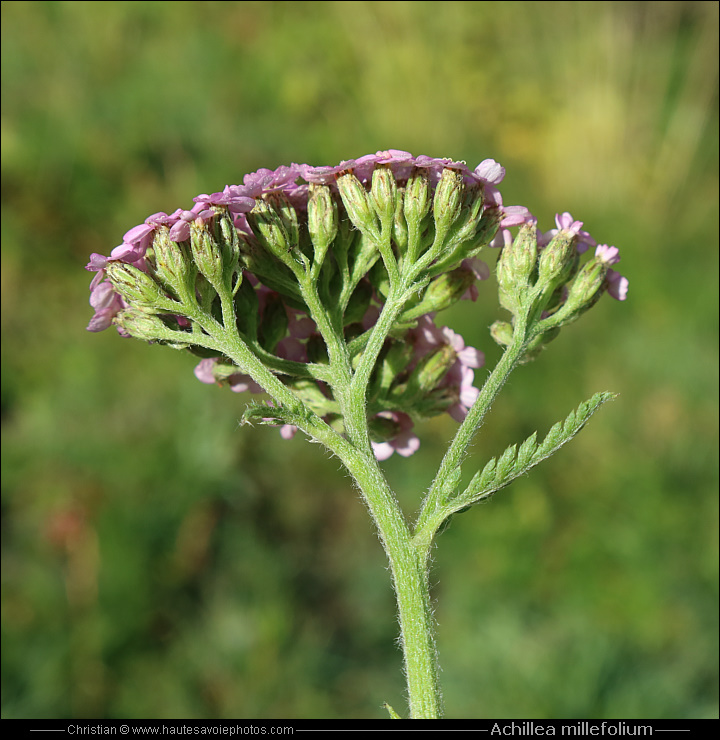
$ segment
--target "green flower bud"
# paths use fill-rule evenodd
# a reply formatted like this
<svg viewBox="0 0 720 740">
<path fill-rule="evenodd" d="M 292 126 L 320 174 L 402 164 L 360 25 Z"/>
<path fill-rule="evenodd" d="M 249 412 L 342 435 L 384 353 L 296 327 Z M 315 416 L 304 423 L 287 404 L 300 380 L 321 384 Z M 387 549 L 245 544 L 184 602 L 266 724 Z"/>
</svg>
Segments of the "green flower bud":
<svg viewBox="0 0 720 740">
<path fill-rule="evenodd" d="M 379 233 L 378 220 L 374 209 L 369 201 L 368 193 L 354 174 L 350 173 L 345 173 L 337 179 L 337 185 L 346 211 L 350 219 L 355 226 L 375 242 L 379 241 Z"/>
<path fill-rule="evenodd" d="M 483 212 L 481 217 L 477 226 L 474 242 L 475 246 L 485 245 L 489 244 L 493 239 L 497 233 L 500 222 L 502 219 L 502 212 L 497 208 L 486 208 Z"/>
<path fill-rule="evenodd" d="M 267 200 L 258 200 L 252 211 L 247 214 L 247 219 L 258 241 L 267 252 L 292 269 L 296 269 L 297 264 L 290 252 L 297 246 L 297 240 L 293 241 L 293 235 L 288 230 L 286 220 Z"/>
<path fill-rule="evenodd" d="M 316 264 L 322 264 L 329 246 L 334 240 L 338 232 L 338 213 L 337 204 L 328 185 L 311 185 L 308 202 L 308 229 L 313 245 Z"/>
<path fill-rule="evenodd" d="M 440 347 L 435 351 L 423 357 L 413 370 L 407 383 L 408 391 L 414 396 L 422 396 L 435 389 L 438 384 L 457 360 L 457 355 L 452 346 L 448 344 Z"/>
<path fill-rule="evenodd" d="M 583 266 L 570 287 L 567 299 L 561 310 L 570 313 L 579 314 L 589 309 L 602 296 L 602 289 L 608 270 L 608 264 L 597 258 L 593 258 Z"/>
<path fill-rule="evenodd" d="M 422 313 L 441 311 L 457 302 L 476 281 L 476 274 L 471 270 L 463 267 L 459 267 L 434 279 L 429 285 L 423 298 L 422 305 L 427 308 Z"/>
<path fill-rule="evenodd" d="M 501 321 L 495 321 L 490 328 L 491 335 L 495 342 L 501 346 L 509 346 L 512 342 L 514 330 L 510 323 Z"/>
<path fill-rule="evenodd" d="M 448 236 L 448 242 L 453 245 L 457 245 L 466 242 L 473 242 L 473 246 L 481 218 L 483 214 L 484 195 L 483 188 L 477 183 L 465 187 L 462 210 L 460 216 L 452 227 Z"/>
<path fill-rule="evenodd" d="M 151 315 L 144 311 L 133 308 L 128 308 L 117 314 L 113 320 L 116 325 L 125 332 L 132 337 L 147 341 L 156 341 L 167 336 L 167 328 L 159 317 Z"/>
<path fill-rule="evenodd" d="M 153 247 L 156 264 L 156 274 L 159 279 L 173 289 L 179 297 L 192 295 L 197 271 L 195 266 L 187 253 L 184 245 L 170 240 L 169 235 L 169 230 L 164 227 L 156 229 Z"/>
<path fill-rule="evenodd" d="M 393 239 L 398 249 L 399 255 L 404 255 L 407 250 L 409 236 L 407 223 L 403 211 L 403 204 L 402 191 L 399 191 L 397 205 L 395 212 L 393 224 Z"/>
<path fill-rule="evenodd" d="M 380 367 L 380 371 L 373 385 L 371 396 L 377 395 L 386 396 L 389 390 L 399 377 L 403 375 L 414 357 L 414 348 L 411 342 L 404 341 L 393 341 L 384 356 Z M 403 384 L 403 390 L 407 386 Z"/>
<path fill-rule="evenodd" d="M 457 390 L 449 387 L 447 388 L 436 388 L 425 395 L 415 400 L 412 405 L 411 410 L 415 418 L 427 420 L 432 418 L 446 411 L 459 400 Z"/>
<path fill-rule="evenodd" d="M 441 311 L 455 304 L 475 282 L 476 277 L 473 271 L 463 267 L 459 267 L 449 272 L 441 274 L 430 283 L 420 303 L 406 310 L 400 317 L 399 322 L 414 320 L 427 313 Z"/>
<path fill-rule="evenodd" d="M 204 275 L 198 274 L 195 284 L 195 292 L 199 305 L 204 312 L 208 313 L 212 313 L 212 306 L 218 296 L 217 290 Z"/>
<path fill-rule="evenodd" d="M 223 256 L 220 248 L 206 225 L 196 221 L 190 224 L 190 242 L 192 254 L 195 262 L 200 271 L 217 290 L 222 286 L 224 270 L 223 263 Z"/>
<path fill-rule="evenodd" d="M 396 181 L 391 169 L 386 166 L 378 165 L 373 172 L 371 184 L 370 200 L 381 223 L 387 227 L 394 220 L 398 199 L 398 193 Z"/>
<path fill-rule="evenodd" d="M 449 230 L 459 215 L 462 208 L 464 189 L 463 176 L 460 172 L 446 167 L 443 172 L 436 188 L 433 206 L 433 212 L 438 234 Z"/>
<path fill-rule="evenodd" d="M 412 407 L 413 411 L 426 415 L 429 407 L 435 408 L 437 400 L 435 398 L 428 404 L 429 396 L 435 392 L 439 383 L 457 360 L 457 354 L 451 345 L 444 345 L 421 358 L 406 381 L 393 387 L 390 392 L 391 399 L 405 410 Z"/>
<path fill-rule="evenodd" d="M 117 293 L 121 295 L 127 303 L 146 312 L 161 312 L 159 305 L 167 300 L 160 287 L 149 275 L 132 265 L 120 262 L 111 262 L 106 266 L 106 273 Z"/>
<path fill-rule="evenodd" d="M 300 233 L 297 213 L 295 209 L 285 196 L 273 194 L 268 197 L 280 216 L 288 236 L 288 242 L 292 250 L 296 249 L 300 243 Z"/>
<path fill-rule="evenodd" d="M 558 286 L 564 284 L 572 275 L 577 268 L 578 256 L 575 248 L 576 236 L 567 230 L 560 230 L 543 250 L 538 261 L 538 274 L 537 285 L 544 287 L 544 293 L 548 294 Z"/>
<path fill-rule="evenodd" d="M 418 234 L 421 230 L 421 223 L 429 212 L 431 205 L 428 172 L 426 169 L 415 169 L 408 181 L 405 189 L 404 198 L 404 214 L 409 227 L 412 226 Z"/>
<path fill-rule="evenodd" d="M 217 215 L 215 219 L 216 238 L 221 247 L 223 256 L 224 274 L 224 278 L 227 282 L 231 281 L 233 275 L 238 269 L 240 257 L 240 240 L 231 212 L 226 208 L 219 209 L 215 208 Z"/>
<path fill-rule="evenodd" d="M 520 364 L 525 364 L 537 358 L 541 352 L 545 349 L 546 345 L 557 337 L 560 331 L 560 328 L 553 328 L 536 337 L 528 346 L 526 352 L 520 360 Z"/>
<path fill-rule="evenodd" d="M 525 300 L 532 283 L 531 279 L 535 269 L 537 258 L 537 234 L 535 224 L 526 224 L 521 227 L 517 236 L 512 244 L 503 248 L 497 264 L 497 276 L 500 293 L 501 304 L 513 313 L 518 313 Z"/>
</svg>

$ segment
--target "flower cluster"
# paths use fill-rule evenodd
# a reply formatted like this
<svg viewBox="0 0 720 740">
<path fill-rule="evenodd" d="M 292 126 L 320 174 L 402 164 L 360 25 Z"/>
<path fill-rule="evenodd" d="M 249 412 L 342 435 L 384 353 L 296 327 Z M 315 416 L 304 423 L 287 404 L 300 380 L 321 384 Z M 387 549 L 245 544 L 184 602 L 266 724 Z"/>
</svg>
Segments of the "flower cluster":
<svg viewBox="0 0 720 740">
<path fill-rule="evenodd" d="M 414 421 L 446 412 L 460 422 L 477 397 L 473 371 L 483 365 L 484 357 L 450 329 L 435 325 L 434 314 L 463 298 L 477 298 L 476 281 L 489 277 L 489 267 L 476 256 L 485 245 L 502 246 L 502 254 L 512 253 L 512 227 L 535 228 L 535 219 L 524 206 L 504 206 L 498 187 L 506 170 L 490 158 L 472 170 L 463 162 L 388 150 L 327 166 L 296 164 L 246 174 L 241 185 L 228 185 L 220 192 L 196 196 L 192 209 L 153 214 L 125 234 L 122 243 L 107 256 L 92 254 L 87 269 L 96 273 L 90 287 L 94 313 L 87 330 L 98 332 L 115 323 L 119 333 L 190 350 L 203 358 L 194 373 L 201 382 L 228 384 L 233 391 L 263 392 L 255 379 L 207 341 L 207 326 L 196 318 L 203 313 L 226 328 L 230 319 L 243 343 L 312 410 L 342 432 L 342 409 L 319 369 L 333 359 L 326 332 L 340 333 L 352 364 L 359 361 L 388 298 L 397 288 L 400 275 L 410 275 L 406 297 L 379 354 L 368 388 L 367 415 L 376 456 L 383 460 L 395 452 L 411 455 L 420 444 L 412 432 Z M 558 240 L 571 243 L 574 256 L 597 244 L 568 214 L 561 214 L 555 230 L 537 235 L 535 251 L 551 252 Z M 603 245 L 596 248 L 605 288 L 616 298 L 624 299 L 628 281 L 607 268 L 619 260 L 616 248 Z M 292 437 L 294 427 L 282 424 L 282 437 Z M 325 327 L 318 316 L 318 304 L 327 318 Z"/>
<path fill-rule="evenodd" d="M 530 215 L 515 236 L 510 229 L 503 228 L 492 241 L 490 246 L 500 247 L 497 268 L 500 304 L 513 315 L 511 322 L 497 321 L 491 328 L 491 335 L 499 344 L 508 346 L 512 341 L 518 322 L 535 325 L 534 339 L 526 346 L 525 362 L 534 359 L 541 350 L 558 335 L 561 327 L 576 320 L 598 301 L 604 291 L 621 302 L 627 298 L 628 280 L 609 267 L 620 261 L 619 251 L 616 247 L 598 244 L 590 234 L 582 229 L 583 223 L 574 219 L 570 213 L 556 214 L 556 228 L 545 232 L 538 231 L 536 218 Z M 594 248 L 594 254 L 581 266 L 581 255 Z"/>
<path fill-rule="evenodd" d="M 537 232 L 537 248 L 542 251 L 562 229 L 575 237 L 574 244 L 575 254 L 580 255 L 595 247 L 595 257 L 607 266 L 615 264 L 620 261 L 619 250 L 615 247 L 611 247 L 607 245 L 598 245 L 595 239 L 586 231 L 582 230 L 583 223 L 574 219 L 570 213 L 555 214 L 556 228 L 543 232 Z M 628 279 L 612 269 L 608 269 L 605 275 L 605 287 L 609 295 L 617 300 L 622 301 L 626 299 L 629 285 Z M 506 220 L 495 237 L 488 246 L 497 248 L 505 246 L 509 247 L 513 244 L 514 238 L 512 231 L 508 228 Z M 522 223 L 537 226 L 537 219 L 529 213 Z"/>
</svg>

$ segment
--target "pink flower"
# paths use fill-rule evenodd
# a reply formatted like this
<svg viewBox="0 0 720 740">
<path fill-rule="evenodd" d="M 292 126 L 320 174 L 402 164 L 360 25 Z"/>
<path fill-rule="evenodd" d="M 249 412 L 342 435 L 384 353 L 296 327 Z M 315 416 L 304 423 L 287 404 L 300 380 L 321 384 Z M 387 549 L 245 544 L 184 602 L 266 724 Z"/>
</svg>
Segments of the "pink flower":
<svg viewBox="0 0 720 740">
<path fill-rule="evenodd" d="M 193 212 L 199 205 L 201 210 L 208 208 L 213 205 L 223 206 L 227 206 L 230 211 L 234 213 L 249 212 L 255 205 L 255 199 L 244 194 L 238 186 L 226 186 L 223 191 L 211 194 L 203 194 L 198 196 L 193 199 L 197 206 L 193 208 Z"/>
<path fill-rule="evenodd" d="M 195 367 L 194 372 L 197 379 L 206 384 L 214 384 L 218 382 L 213 373 L 213 368 L 217 362 L 217 358 L 205 358 Z"/>
<path fill-rule="evenodd" d="M 595 256 L 602 262 L 607 265 L 612 265 L 620 262 L 619 251 L 615 246 L 602 245 L 598 245 L 595 251 Z"/>
<path fill-rule="evenodd" d="M 283 439 L 288 440 L 292 439 L 298 431 L 298 427 L 291 425 L 287 424 L 280 427 L 280 434 Z"/>
<path fill-rule="evenodd" d="M 514 236 L 510 230 L 506 228 L 498 230 L 497 234 L 488 246 L 492 248 L 510 247 L 514 240 Z"/>
<path fill-rule="evenodd" d="M 597 246 L 597 242 L 588 232 L 581 229 L 583 222 L 574 220 L 570 213 L 566 212 L 561 214 L 557 214 L 555 219 L 557 228 L 544 233 L 538 233 L 538 246 L 546 246 L 559 230 L 563 229 L 568 231 L 576 237 L 576 249 L 578 254 L 584 253 L 588 248 Z"/>
<path fill-rule="evenodd" d="M 511 226 L 517 226 L 529 222 L 533 217 L 529 210 L 523 206 L 506 206 L 502 208 L 503 217 L 500 223 L 501 228 L 507 228 Z"/>
<path fill-rule="evenodd" d="M 357 178 L 362 181 L 369 181 L 376 164 L 390 165 L 394 175 L 398 179 L 406 179 L 410 174 L 415 163 L 415 160 L 412 154 L 403 150 L 389 149 L 391 150 L 379 151 L 374 154 L 368 154 L 354 160 L 354 172 Z"/>
<path fill-rule="evenodd" d="M 96 312 L 85 329 L 92 332 L 100 332 L 110 327 L 113 319 L 127 305 L 120 295 L 115 292 L 111 283 L 105 279 L 105 269 L 100 269 L 91 282 L 89 303 Z"/>
<path fill-rule="evenodd" d="M 504 179 L 505 173 L 505 168 L 503 167 L 493 159 L 485 159 L 475 168 L 474 175 L 477 179 L 485 183 L 490 183 L 496 185 L 500 183 Z"/>
<path fill-rule="evenodd" d="M 410 417 L 406 414 L 402 412 L 395 412 L 383 411 L 376 416 L 394 421 L 399 425 L 400 431 L 398 435 L 393 439 L 387 442 L 372 442 L 373 451 L 377 459 L 381 461 L 388 459 L 395 452 L 405 457 L 409 457 L 419 449 L 420 445 L 419 439 L 412 433 L 413 423 Z"/>
<path fill-rule="evenodd" d="M 624 277 L 614 270 L 610 269 L 607 274 L 606 279 L 608 287 L 607 290 L 610 295 L 617 300 L 622 301 L 626 300 L 629 284 L 628 279 Z"/>
<path fill-rule="evenodd" d="M 240 373 L 235 373 L 225 378 L 233 392 L 238 393 L 248 391 L 252 393 L 263 393 L 264 391 L 258 384 L 254 382 L 250 376 Z M 217 358 L 205 358 L 195 367 L 194 372 L 197 379 L 206 384 L 221 384 L 222 378 L 216 377 L 214 370 L 217 363 Z"/>
<path fill-rule="evenodd" d="M 338 166 L 322 166 L 316 167 L 305 164 L 299 165 L 300 176 L 309 183 L 322 184 L 332 184 L 336 181 L 336 176 L 345 171 L 352 169 L 355 165 L 355 160 L 342 161 Z"/>
</svg>

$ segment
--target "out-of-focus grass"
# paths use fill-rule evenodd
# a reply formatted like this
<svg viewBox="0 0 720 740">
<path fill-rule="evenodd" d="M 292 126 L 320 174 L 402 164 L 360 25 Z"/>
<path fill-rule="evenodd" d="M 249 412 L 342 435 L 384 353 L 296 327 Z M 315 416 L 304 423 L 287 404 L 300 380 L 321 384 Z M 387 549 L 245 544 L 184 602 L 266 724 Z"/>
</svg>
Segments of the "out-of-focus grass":
<svg viewBox="0 0 720 740">
<path fill-rule="evenodd" d="M 620 247 L 631 290 L 625 305 L 606 299 L 513 377 L 476 444 L 477 465 L 534 430 L 544 430 L 597 389 L 621 393 L 565 451 L 487 504 L 457 518 L 439 540 L 433 572 L 446 703 L 449 717 L 717 717 L 717 4 L 701 2 L 623 3 L 309 2 L 9 2 L 2 5 L 2 151 L 3 717 L 380 717 L 382 700 L 401 707 L 403 690 L 392 596 L 380 546 L 357 496 L 334 460 L 299 438 L 283 443 L 272 429 L 237 429 L 243 398 L 196 383 L 191 357 L 121 339 L 111 331 L 87 335 L 87 255 L 112 249 L 126 230 L 155 211 L 189 206 L 193 195 L 239 181 L 245 172 L 293 161 L 327 164 L 388 146 L 476 162 L 492 156 L 506 165 L 505 202 L 527 204 L 547 229 L 556 211 L 570 210 L 597 238 Z M 409 511 L 415 508 L 455 427 L 448 418 L 421 427 L 422 451 L 411 460 L 392 459 L 384 467 Z M 446 321 L 496 361 L 486 328 L 498 315 L 491 284 L 476 303 L 453 308 Z"/>
</svg>

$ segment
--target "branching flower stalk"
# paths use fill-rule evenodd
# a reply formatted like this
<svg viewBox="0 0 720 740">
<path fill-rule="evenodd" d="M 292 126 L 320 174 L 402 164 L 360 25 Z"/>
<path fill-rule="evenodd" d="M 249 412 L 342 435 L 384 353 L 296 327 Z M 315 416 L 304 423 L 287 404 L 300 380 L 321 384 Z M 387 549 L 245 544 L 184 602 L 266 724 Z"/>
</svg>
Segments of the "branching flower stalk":
<svg viewBox="0 0 720 740">
<path fill-rule="evenodd" d="M 578 407 L 539 444 L 535 435 L 488 462 L 463 489 L 461 481 L 468 448 L 513 368 L 536 357 L 564 325 L 576 320 L 606 292 L 621 301 L 627 296 L 627 280 L 610 268 L 620 259 L 617 248 L 598 244 L 567 212 L 556 216 L 556 229 L 540 233 L 536 220 L 524 206 L 504 206 L 497 187 L 506 172 L 495 160 L 486 160 L 471 172 L 465 163 L 389 150 L 324 167 L 295 164 L 245 175 L 243 184 L 196 197 L 193 209 L 152 215 L 130 231 L 108 257 L 94 253 L 86 269 L 94 271 L 90 302 L 96 312 L 87 329 L 99 332 L 114 324 L 121 335 L 189 351 L 202 358 L 194 371 L 199 380 L 271 397 L 244 410 L 243 422 L 277 425 L 285 439 L 300 430 L 339 457 L 362 493 L 388 557 L 397 599 L 410 718 L 439 718 L 442 712 L 428 574 L 429 555 L 435 536 L 448 519 L 504 487 L 568 442 L 612 394 L 600 393 Z M 378 463 L 396 453 L 409 457 L 419 448 L 414 423 L 446 412 L 461 423 L 414 521 L 405 516 Z M 477 299 L 477 281 L 489 278 L 490 268 L 477 257 L 485 247 L 496 252 L 500 304 L 512 316 L 491 326 L 491 337 L 506 350 L 480 390 L 474 386 L 474 371 L 484 365 L 484 356 L 450 329 L 436 325 L 435 314 L 462 299 Z"/>
</svg>

